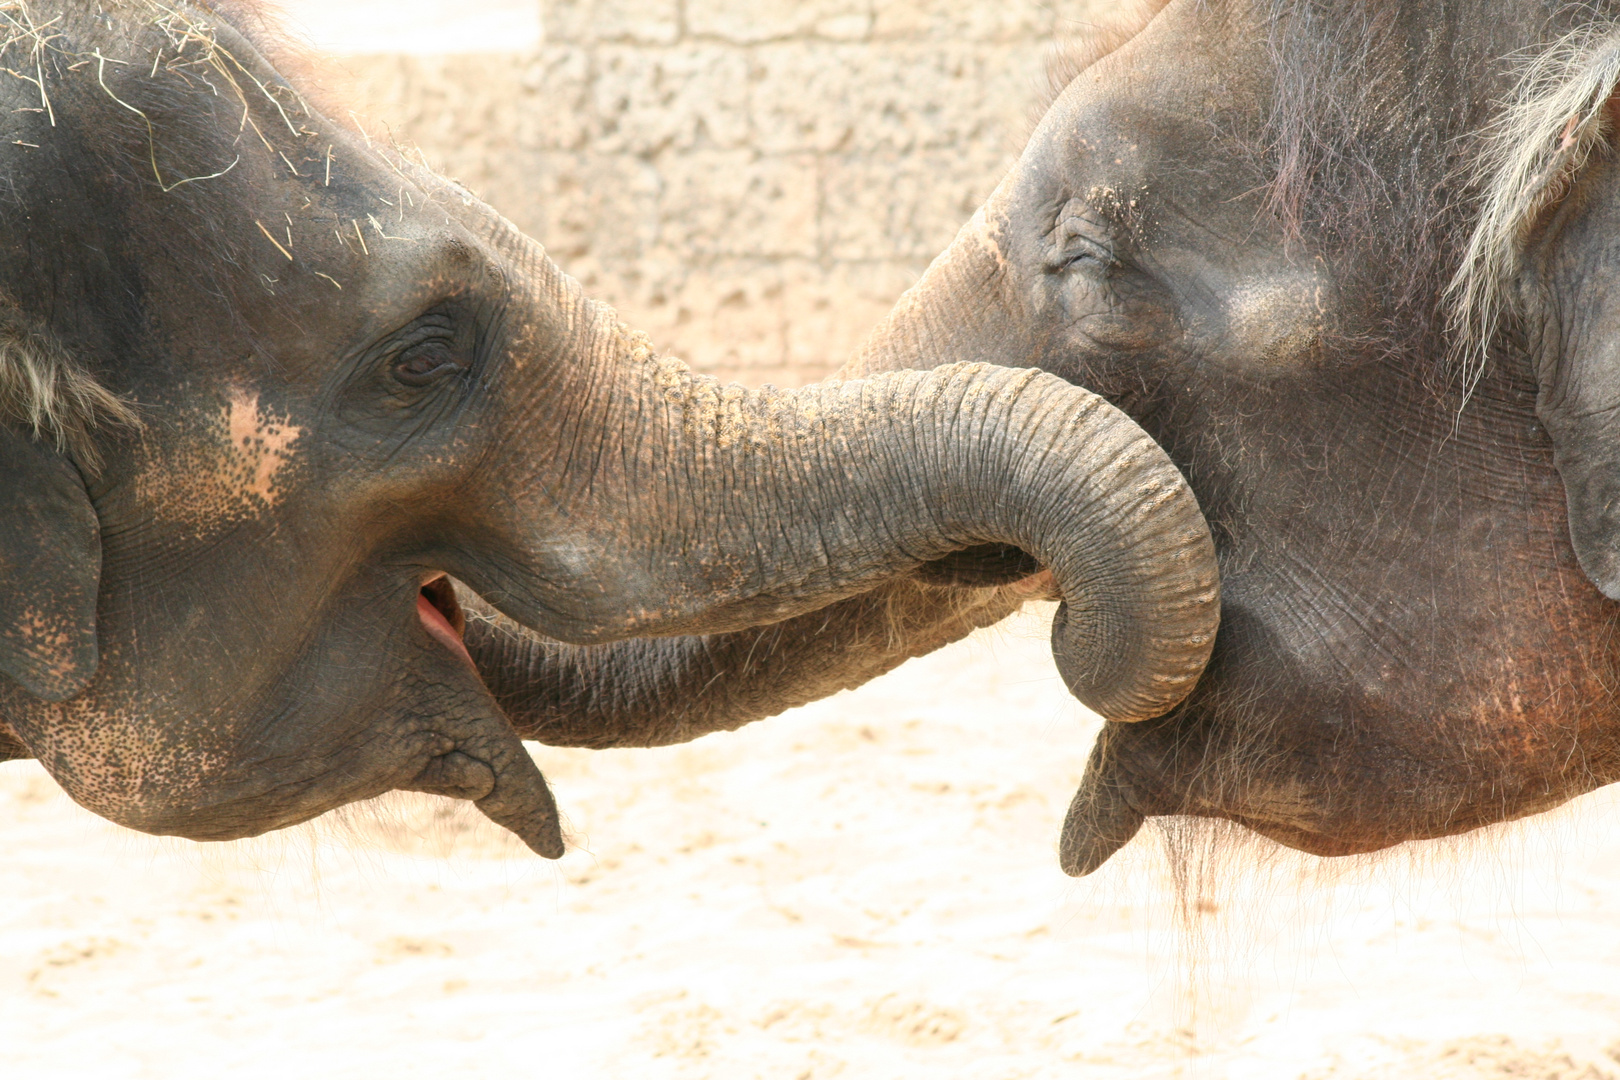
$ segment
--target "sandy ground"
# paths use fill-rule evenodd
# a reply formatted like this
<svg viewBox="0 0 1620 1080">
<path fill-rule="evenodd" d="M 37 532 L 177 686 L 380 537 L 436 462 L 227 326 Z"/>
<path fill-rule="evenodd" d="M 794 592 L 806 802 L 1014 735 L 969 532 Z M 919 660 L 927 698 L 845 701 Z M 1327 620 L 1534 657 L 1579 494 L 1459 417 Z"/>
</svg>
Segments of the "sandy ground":
<svg viewBox="0 0 1620 1080">
<path fill-rule="evenodd" d="M 0 920 L 0 1077 L 208 1077 L 905 1078 L 1501 1078 L 1611 1080 L 1619 1076 L 1620 963 L 1620 809 L 1611 795 L 1467 846 L 1427 846 L 1368 863 L 1321 862 L 1252 845 L 1206 851 L 1194 838 L 1147 834 L 1091 880 L 1071 882 L 1056 869 L 1055 833 L 1096 726 L 1063 692 L 1046 655 L 1043 620 L 1028 615 L 866 687 L 750 729 L 668 750 L 594 753 L 537 748 L 579 844 L 556 865 L 531 856 L 494 827 L 446 800 L 402 796 L 297 830 L 242 844 L 201 846 L 134 835 L 81 812 L 30 762 L 0 766 L 0 849 L 6 852 Z"/>
</svg>

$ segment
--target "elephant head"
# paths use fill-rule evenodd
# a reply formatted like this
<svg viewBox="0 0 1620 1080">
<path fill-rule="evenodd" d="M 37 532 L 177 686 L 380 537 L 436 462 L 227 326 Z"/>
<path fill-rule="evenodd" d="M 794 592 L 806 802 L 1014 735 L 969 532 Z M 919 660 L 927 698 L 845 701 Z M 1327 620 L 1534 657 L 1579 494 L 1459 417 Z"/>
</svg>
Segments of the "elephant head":
<svg viewBox="0 0 1620 1080">
<path fill-rule="evenodd" d="M 1213 527 L 1223 580 L 1223 624 L 1208 671 L 1190 697 L 1162 718 L 1105 725 L 1064 829 L 1061 862 L 1071 874 L 1092 871 L 1154 815 L 1195 815 L 1236 821 L 1292 846 L 1325 855 L 1361 852 L 1534 813 L 1620 777 L 1616 609 L 1582 573 L 1576 554 L 1609 592 L 1619 384 L 1612 364 L 1615 171 L 1610 147 L 1616 52 L 1596 52 L 1586 84 L 1539 114 L 1534 160 L 1503 157 L 1505 175 L 1551 191 L 1502 204 L 1536 213 L 1499 231 L 1524 257 L 1499 261 L 1521 275 L 1529 339 L 1506 326 L 1484 364 L 1458 359 L 1463 335 L 1448 324 L 1448 281 L 1483 263 L 1467 239 L 1489 204 L 1485 147 L 1516 77 L 1513 57 L 1593 14 L 1559 4 L 1402 5 L 1378 0 L 1173 0 L 1111 52 L 1076 65 L 1005 180 L 873 336 L 846 374 L 870 376 L 936 357 L 1028 363 L 1100 392 L 1153 434 L 1187 476 Z M 596 669 L 590 657 L 533 647 L 489 652 L 492 683 L 524 714 L 579 739 L 560 718 Z M 646 673 L 746 671 L 708 658 L 740 655 L 757 637 L 644 647 L 625 666 Z M 859 637 L 885 593 L 786 634 L 788 645 L 819 659 L 818 639 Z M 937 642 L 953 608 L 917 584 L 903 599 L 918 652 Z M 522 664 L 563 677 L 564 694 L 540 693 L 510 675 Z M 621 741 L 683 737 L 692 726 L 626 724 Z M 986 619 L 1016 600 L 977 592 Z M 650 689 L 623 702 L 628 716 L 660 699 Z M 1578 177 L 1541 166 L 1582 164 Z"/>
<path fill-rule="evenodd" d="M 284 79 L 251 9 L 132 3 L 109 13 L 72 3 L 36 5 L 6 44 L 38 78 L 6 83 L 8 139 L 0 151 L 0 450 L 1 718 L 76 800 L 113 820 L 151 832 L 220 839 L 263 832 L 396 787 L 467 798 L 546 856 L 562 853 L 550 792 L 463 646 L 464 615 L 451 576 L 516 623 L 550 639 L 584 645 L 657 634 L 735 633 L 840 603 L 963 549 L 1006 544 L 1040 558 L 1069 604 L 1054 631 L 1054 653 L 1071 686 L 1108 716 L 1140 718 L 1167 710 L 1195 683 L 1213 640 L 1219 604 L 1210 536 L 1182 477 L 1140 429 L 1102 400 L 1042 372 L 962 363 L 788 391 L 722 386 L 660 356 L 471 194 L 325 117 Z"/>
<path fill-rule="evenodd" d="M 1511 57 L 1592 15 L 1555 5 L 1464 4 L 1438 15 L 1413 6 L 1352 0 L 1341 3 L 1170 4 L 1120 49 L 1079 72 L 1053 103 L 1016 168 L 875 340 L 867 369 L 893 364 L 895 339 L 970 356 L 1011 353 L 1101 392 L 1146 426 L 1186 471 L 1212 522 L 1222 563 L 1226 617 L 1208 675 L 1184 705 L 1156 722 L 1106 726 L 1064 828 L 1063 864 L 1073 874 L 1095 869 L 1151 815 L 1188 814 L 1230 819 L 1300 849 L 1330 855 L 1365 851 L 1536 813 L 1620 777 L 1614 608 L 1579 570 L 1614 595 L 1597 542 L 1612 546 L 1613 440 L 1604 435 L 1614 403 L 1606 268 L 1612 259 L 1606 147 L 1587 154 L 1592 194 L 1552 177 L 1568 210 L 1537 207 L 1541 230 L 1510 227 L 1534 299 L 1530 335 L 1498 334 L 1487 356 L 1459 359 L 1466 336 L 1448 317 L 1448 281 L 1488 263 L 1470 229 L 1490 229 L 1506 176 L 1532 174 L 1509 148 L 1496 175 L 1474 163 L 1525 132 L 1496 111 L 1516 78 Z M 1566 111 L 1537 138 L 1543 162 L 1580 126 Z M 1549 94 L 1543 70 L 1531 98 Z M 1608 132 L 1608 113 L 1587 127 Z"/>
</svg>

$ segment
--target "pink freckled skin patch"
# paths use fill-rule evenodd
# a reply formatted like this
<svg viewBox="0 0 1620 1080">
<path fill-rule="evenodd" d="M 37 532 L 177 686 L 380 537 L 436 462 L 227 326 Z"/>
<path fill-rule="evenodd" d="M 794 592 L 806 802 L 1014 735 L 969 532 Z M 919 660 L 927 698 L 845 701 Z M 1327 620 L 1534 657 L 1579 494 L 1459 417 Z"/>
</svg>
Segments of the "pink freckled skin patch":
<svg viewBox="0 0 1620 1080">
<path fill-rule="evenodd" d="M 291 457 L 291 446 L 302 434 L 302 428 L 283 422 L 279 422 L 260 410 L 257 393 L 233 388 L 227 414 L 227 425 L 232 454 L 241 456 L 245 471 L 246 494 L 256 496 L 269 505 L 275 505 L 274 479 L 277 473 Z"/>
<path fill-rule="evenodd" d="M 136 481 L 140 497 L 148 501 L 157 517 L 187 524 L 198 538 L 235 523 L 258 517 L 282 503 L 290 494 L 288 478 L 298 458 L 296 446 L 305 430 L 262 406 L 258 391 L 237 385 L 227 390 L 225 403 L 195 418 L 183 437 L 147 465 Z"/>
</svg>

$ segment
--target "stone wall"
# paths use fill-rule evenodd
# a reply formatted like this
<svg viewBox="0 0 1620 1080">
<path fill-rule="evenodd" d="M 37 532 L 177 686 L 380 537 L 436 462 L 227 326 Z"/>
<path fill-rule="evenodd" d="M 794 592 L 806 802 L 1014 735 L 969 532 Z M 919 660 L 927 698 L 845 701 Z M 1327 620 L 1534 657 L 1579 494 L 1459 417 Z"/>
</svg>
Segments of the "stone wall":
<svg viewBox="0 0 1620 1080">
<path fill-rule="evenodd" d="M 791 385 L 812 380 L 835 368 L 983 200 L 1017 151 L 1045 83 L 1044 60 L 1054 39 L 1079 33 L 1114 5 L 1103 0 L 542 0 L 543 43 L 537 51 L 446 56 L 355 56 L 342 61 L 356 78 L 352 91 L 371 114 L 541 240 L 559 263 L 664 348 L 715 374 Z"/>
</svg>

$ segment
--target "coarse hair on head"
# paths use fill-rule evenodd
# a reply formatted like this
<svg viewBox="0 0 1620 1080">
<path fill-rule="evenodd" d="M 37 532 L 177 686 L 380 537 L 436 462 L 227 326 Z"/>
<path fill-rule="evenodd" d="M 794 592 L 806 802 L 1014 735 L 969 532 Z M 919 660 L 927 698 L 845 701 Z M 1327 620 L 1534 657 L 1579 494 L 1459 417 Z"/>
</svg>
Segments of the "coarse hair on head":
<svg viewBox="0 0 1620 1080">
<path fill-rule="evenodd" d="M 1576 175 L 1594 154 L 1606 153 L 1613 122 L 1606 107 L 1620 88 L 1620 22 L 1603 19 L 1576 30 L 1523 60 L 1523 69 L 1510 99 L 1485 134 L 1483 149 L 1473 163 L 1470 180 L 1478 195 L 1478 213 L 1459 266 L 1447 289 L 1450 325 L 1455 334 L 1457 357 L 1477 374 L 1503 318 L 1515 312 L 1514 280 L 1522 269 L 1526 243 L 1543 214 L 1569 191 Z"/>
<path fill-rule="evenodd" d="M 21 314 L 0 304 L 0 422 L 9 423 L 70 457 L 81 470 L 90 475 L 98 473 L 103 461 L 92 434 L 100 427 L 139 428 L 139 419 L 130 405 L 104 387 L 80 366 L 48 332 L 28 326 Z"/>
<path fill-rule="evenodd" d="M 144 137 L 128 163 L 179 204 L 197 204 L 234 166 L 228 147 L 191 170 L 173 168 L 166 159 L 177 150 L 193 155 L 229 138 L 238 125 L 222 126 L 212 112 L 213 101 L 234 98 L 245 126 L 251 109 L 263 111 L 268 140 L 310 112 L 303 90 L 288 82 L 288 71 L 313 81 L 324 70 L 284 27 L 276 5 L 261 0 L 112 0 L 92 13 L 68 0 L 0 0 L 0 59 L 36 74 L 29 79 L 53 127 L 63 102 L 56 85 L 78 69 L 117 106 L 112 112 Z M 139 429 L 135 409 L 106 388 L 30 305 L 0 289 L 0 422 L 70 457 L 85 474 L 96 475 L 103 463 L 95 434 L 110 428 Z M 234 236 L 215 226 L 221 215 L 199 214 L 211 227 L 177 232 L 177 264 L 201 268 L 199 293 L 232 308 L 232 297 L 207 266 L 238 262 Z M 107 63 L 134 72 L 135 90 L 109 88 Z M 241 34 L 246 47 L 220 32 L 227 26 Z M 122 58 L 151 56 L 151 67 Z M 98 153 L 117 153 L 108 142 Z"/>
</svg>

